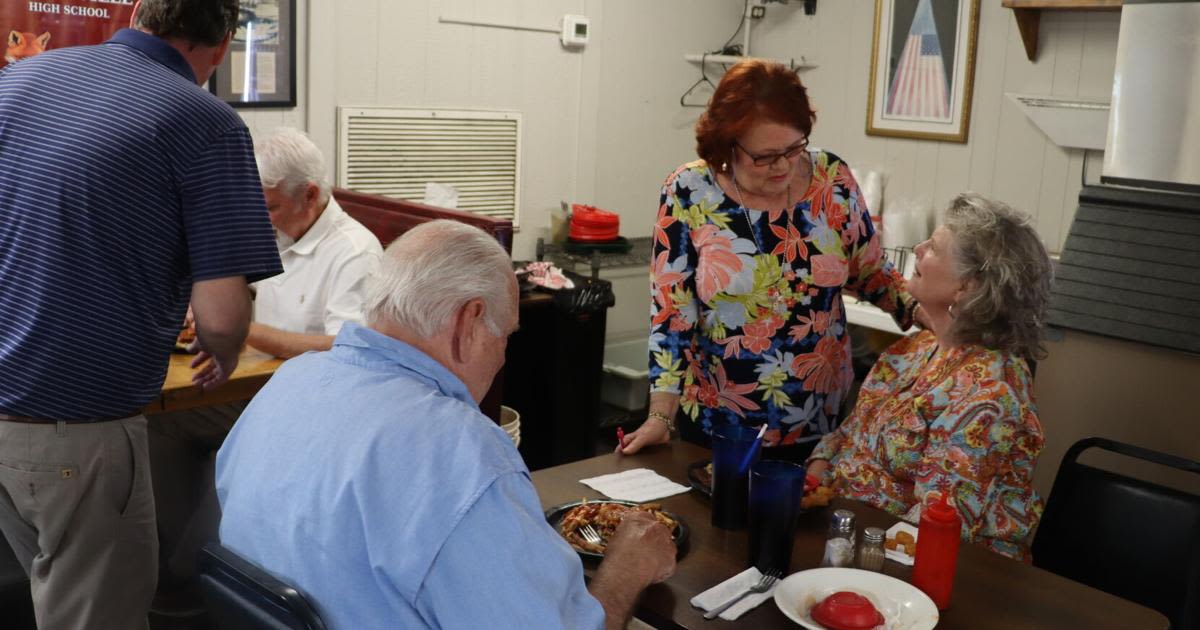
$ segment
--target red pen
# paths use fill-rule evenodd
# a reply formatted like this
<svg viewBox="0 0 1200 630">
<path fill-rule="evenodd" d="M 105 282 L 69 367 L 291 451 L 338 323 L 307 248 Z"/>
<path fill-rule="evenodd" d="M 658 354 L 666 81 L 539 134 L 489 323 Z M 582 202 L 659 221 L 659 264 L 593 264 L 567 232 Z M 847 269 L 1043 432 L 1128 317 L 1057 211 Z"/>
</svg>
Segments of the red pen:
<svg viewBox="0 0 1200 630">
<path fill-rule="evenodd" d="M 623 450 L 625 434 L 622 427 L 618 426 L 617 428 L 618 452 L 621 452 L 621 448 Z"/>
</svg>

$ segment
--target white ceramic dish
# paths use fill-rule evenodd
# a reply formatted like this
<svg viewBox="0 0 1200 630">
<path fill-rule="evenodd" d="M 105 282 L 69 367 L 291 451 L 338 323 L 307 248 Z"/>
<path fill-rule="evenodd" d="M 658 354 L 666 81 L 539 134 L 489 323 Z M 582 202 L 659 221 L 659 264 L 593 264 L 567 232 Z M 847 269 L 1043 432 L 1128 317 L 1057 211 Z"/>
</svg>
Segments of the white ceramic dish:
<svg viewBox="0 0 1200 630">
<path fill-rule="evenodd" d="M 776 586 L 774 594 L 775 603 L 786 616 L 803 627 L 813 630 L 826 630 L 811 618 L 809 610 L 828 596 L 839 591 L 852 591 L 866 597 L 886 619 L 884 627 L 890 630 L 932 630 L 939 620 L 937 608 L 925 594 L 908 583 L 881 573 L 847 568 L 818 568 L 799 572 L 789 576 Z"/>
</svg>

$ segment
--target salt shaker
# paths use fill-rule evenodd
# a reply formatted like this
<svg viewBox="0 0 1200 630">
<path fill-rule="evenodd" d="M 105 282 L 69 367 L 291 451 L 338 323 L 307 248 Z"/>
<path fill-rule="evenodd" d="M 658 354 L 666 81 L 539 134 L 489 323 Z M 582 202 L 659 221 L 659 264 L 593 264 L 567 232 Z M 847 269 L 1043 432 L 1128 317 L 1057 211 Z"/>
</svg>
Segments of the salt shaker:
<svg viewBox="0 0 1200 630">
<path fill-rule="evenodd" d="M 883 544 L 885 533 L 881 528 L 873 527 L 868 527 L 863 530 L 862 543 L 858 552 L 858 568 L 865 570 L 880 572 L 883 567 L 885 556 Z"/>
<path fill-rule="evenodd" d="M 856 529 L 854 512 L 840 508 L 833 513 L 823 559 L 821 563 L 822 567 L 853 567 Z"/>
</svg>

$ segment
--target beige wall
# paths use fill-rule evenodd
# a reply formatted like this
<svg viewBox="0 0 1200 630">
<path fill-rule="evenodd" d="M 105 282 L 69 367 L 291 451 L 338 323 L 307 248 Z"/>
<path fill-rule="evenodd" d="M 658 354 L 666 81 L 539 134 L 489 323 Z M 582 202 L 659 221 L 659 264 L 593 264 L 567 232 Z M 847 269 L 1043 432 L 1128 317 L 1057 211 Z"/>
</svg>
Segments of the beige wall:
<svg viewBox="0 0 1200 630">
<path fill-rule="evenodd" d="M 1050 356 L 1039 364 L 1035 386 L 1039 413 L 1046 436 L 1046 444 L 1036 478 L 1036 488 L 1047 496 L 1062 456 L 1073 443 L 1085 437 L 1100 436 L 1200 461 L 1200 356 L 1077 332 L 1067 331 L 1064 341 L 1048 344 Z M 1200 479 L 1196 475 L 1168 474 L 1162 467 L 1132 465 L 1129 459 L 1103 458 L 1092 461 L 1125 473 L 1179 486 L 1200 494 Z"/>
<path fill-rule="evenodd" d="M 563 200 L 605 204 L 626 215 L 625 235 L 648 234 L 648 224 L 632 215 L 652 210 L 657 187 L 670 168 L 687 157 L 690 150 L 690 121 L 673 126 L 678 96 L 675 86 L 661 87 L 664 76 L 695 70 L 682 60 L 683 53 L 697 46 L 690 43 L 723 40 L 741 5 L 725 0 L 657 0 L 653 2 L 582 0 L 490 0 L 486 2 L 423 0 L 316 0 L 308 3 L 306 62 L 300 64 L 309 85 L 302 107 L 293 112 L 242 111 L 256 136 L 282 123 L 303 126 L 334 162 L 337 106 L 376 106 L 513 110 L 523 114 L 520 228 L 514 240 L 514 258 L 532 258 L 537 237 L 544 233 L 551 212 Z M 556 34 L 440 23 L 440 17 L 551 27 L 558 25 L 564 13 L 589 16 L 593 33 L 593 42 L 580 52 L 563 49 Z M 640 177 L 629 179 L 626 171 L 614 173 L 601 160 L 625 160 Z M 617 189 L 630 191 L 636 203 L 624 204 L 626 197 L 599 194 Z"/>
</svg>

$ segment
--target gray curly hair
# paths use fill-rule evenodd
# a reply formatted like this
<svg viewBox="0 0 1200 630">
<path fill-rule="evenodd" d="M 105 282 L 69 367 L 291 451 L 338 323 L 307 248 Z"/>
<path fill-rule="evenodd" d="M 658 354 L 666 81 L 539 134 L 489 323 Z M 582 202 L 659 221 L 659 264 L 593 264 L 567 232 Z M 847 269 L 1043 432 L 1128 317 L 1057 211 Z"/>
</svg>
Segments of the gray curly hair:
<svg viewBox="0 0 1200 630">
<path fill-rule="evenodd" d="M 952 333 L 961 341 L 1013 353 L 1028 359 L 1042 359 L 1046 354 L 1042 342 L 1053 271 L 1052 263 L 1028 216 L 1001 202 L 991 200 L 974 193 L 963 193 L 951 200 L 942 224 L 952 233 L 957 275 L 961 279 L 974 281 L 973 288 L 956 305 Z"/>
</svg>

